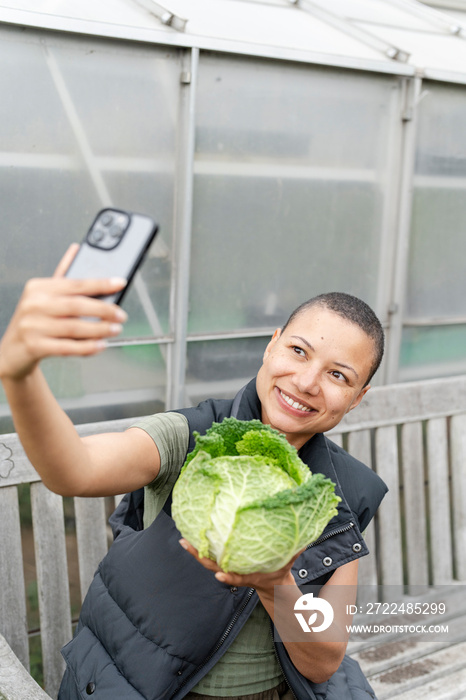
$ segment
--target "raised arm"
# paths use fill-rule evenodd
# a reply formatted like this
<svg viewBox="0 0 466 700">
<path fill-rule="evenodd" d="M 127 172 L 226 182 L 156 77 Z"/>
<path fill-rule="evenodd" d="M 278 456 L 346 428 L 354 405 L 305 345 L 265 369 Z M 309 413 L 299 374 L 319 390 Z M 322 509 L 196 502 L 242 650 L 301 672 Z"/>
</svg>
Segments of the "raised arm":
<svg viewBox="0 0 466 700">
<path fill-rule="evenodd" d="M 71 421 L 55 399 L 46 382 L 39 366 L 42 359 L 53 356 L 88 356 L 104 351 L 106 339 L 118 334 L 126 317 L 125 312 L 117 306 L 91 297 L 117 292 L 124 286 L 124 280 L 70 280 L 62 277 L 76 251 L 76 247 L 72 247 L 61 261 L 54 278 L 32 280 L 28 282 L 14 314 L 0 344 L 0 377 L 10 406 L 15 427 L 27 455 L 46 485 L 52 490 L 63 495 L 110 495 L 133 490 L 148 483 L 157 475 L 160 461 L 154 442 L 142 430 L 132 429 L 119 433 L 80 438 Z"/>
</svg>

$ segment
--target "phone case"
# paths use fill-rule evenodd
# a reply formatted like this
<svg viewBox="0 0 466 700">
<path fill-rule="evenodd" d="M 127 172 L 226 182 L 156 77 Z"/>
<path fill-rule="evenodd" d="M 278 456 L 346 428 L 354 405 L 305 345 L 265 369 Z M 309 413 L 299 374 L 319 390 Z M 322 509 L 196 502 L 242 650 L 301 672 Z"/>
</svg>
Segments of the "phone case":
<svg viewBox="0 0 466 700">
<path fill-rule="evenodd" d="M 136 271 L 142 262 L 147 251 L 157 233 L 158 227 L 154 220 L 145 215 L 137 214 L 118 209 L 106 208 L 98 213 L 65 276 L 74 279 L 80 279 L 110 277 L 122 277 L 128 280 L 126 287 L 116 294 L 99 297 L 106 301 L 119 304 L 122 300 Z"/>
</svg>

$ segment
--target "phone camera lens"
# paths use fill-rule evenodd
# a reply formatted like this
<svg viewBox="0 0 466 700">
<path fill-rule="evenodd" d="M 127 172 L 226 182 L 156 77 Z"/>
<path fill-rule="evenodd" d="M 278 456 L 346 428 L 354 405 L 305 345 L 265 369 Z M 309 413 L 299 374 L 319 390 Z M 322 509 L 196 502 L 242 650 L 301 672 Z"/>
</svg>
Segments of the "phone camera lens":
<svg viewBox="0 0 466 700">
<path fill-rule="evenodd" d="M 100 217 L 100 222 L 103 226 L 107 227 L 110 226 L 113 221 L 113 217 L 111 213 L 107 212 Z"/>
<path fill-rule="evenodd" d="M 104 238 L 105 234 L 101 229 L 95 228 L 90 232 L 89 237 L 90 242 L 96 244 L 98 243 Z"/>
<path fill-rule="evenodd" d="M 113 239 L 114 238 L 118 238 L 122 236 L 123 230 L 118 224 L 112 226 L 109 230 L 109 232 Z"/>
</svg>

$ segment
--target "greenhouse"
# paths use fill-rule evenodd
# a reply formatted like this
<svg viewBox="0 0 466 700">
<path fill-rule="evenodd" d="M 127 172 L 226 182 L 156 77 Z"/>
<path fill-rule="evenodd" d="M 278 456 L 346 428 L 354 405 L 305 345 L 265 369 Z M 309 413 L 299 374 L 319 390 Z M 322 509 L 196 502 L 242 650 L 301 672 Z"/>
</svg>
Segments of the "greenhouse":
<svg viewBox="0 0 466 700">
<path fill-rule="evenodd" d="M 1 101 L 0 176 L 2 180 L 1 330 L 2 334 L 27 278 L 50 275 L 70 243 L 81 240 L 98 210 L 109 205 L 150 215 L 159 223 L 159 234 L 123 305 L 130 315 L 123 333 L 106 352 L 91 359 L 49 360 L 45 371 L 55 395 L 76 422 L 110 419 L 193 405 L 206 396 L 230 397 L 257 371 L 267 340 L 300 302 L 322 292 L 337 290 L 360 296 L 375 309 L 386 329 L 387 353 L 376 383 L 383 384 L 466 373 L 466 276 L 463 271 L 466 252 L 466 0 L 419 2 L 412 0 L 139 0 L 6 0 L 0 3 Z M 11 430 L 8 407 L 2 393 L 1 410 L 2 432 Z"/>
</svg>

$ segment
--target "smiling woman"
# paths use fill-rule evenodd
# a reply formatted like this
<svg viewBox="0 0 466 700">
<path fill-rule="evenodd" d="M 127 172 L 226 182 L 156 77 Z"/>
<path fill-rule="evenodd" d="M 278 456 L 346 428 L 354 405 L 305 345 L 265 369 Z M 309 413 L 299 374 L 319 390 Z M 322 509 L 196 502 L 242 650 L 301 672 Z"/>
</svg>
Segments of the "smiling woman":
<svg viewBox="0 0 466 700">
<path fill-rule="evenodd" d="M 330 441 L 323 435 L 362 400 L 381 354 L 383 334 L 379 322 L 363 302 L 344 294 L 324 295 L 301 306 L 282 330 L 277 330 L 266 349 L 261 370 L 233 400 L 208 399 L 195 407 L 149 416 L 122 433 L 106 433 L 81 438 L 47 386 L 39 365 L 45 357 L 63 355 L 91 355 L 104 351 L 104 341 L 115 334 L 115 324 L 124 322 L 119 307 L 92 297 L 117 291 L 115 280 L 71 280 L 62 277 L 67 261 L 65 257 L 54 278 L 29 282 L 0 345 L 0 373 L 19 435 L 29 458 L 47 487 L 63 495 L 108 495 L 129 492 L 112 518 L 117 539 L 100 565 L 84 601 L 75 637 L 62 651 L 68 666 L 59 691 L 59 700 L 75 700 L 81 688 L 92 687 L 97 700 L 113 700 L 114 696 L 144 700 L 154 697 L 232 698 L 271 700 L 288 697 L 288 687 L 299 700 L 322 698 L 320 685 L 324 683 L 326 700 L 353 700 L 355 687 L 366 697 L 374 697 L 359 667 L 345 656 L 348 637 L 318 637 L 311 645 L 300 627 L 296 638 L 285 619 L 295 623 L 293 607 L 308 582 L 317 585 L 320 598 L 331 599 L 333 592 L 343 586 L 342 606 L 354 605 L 359 557 L 369 553 L 362 536 L 387 490 L 381 478 Z M 276 561 L 265 569 L 225 562 L 226 571 L 187 541 L 180 542 L 180 534 L 171 515 L 171 495 L 175 490 L 183 463 L 193 448 L 196 435 L 203 435 L 217 457 L 220 444 L 209 431 L 214 423 L 225 425 L 224 418 L 238 418 L 250 433 L 251 421 L 272 425 L 298 450 L 304 473 L 313 475 L 290 492 L 287 484 L 261 502 L 267 514 L 280 502 L 278 522 L 272 526 L 282 534 L 286 531 L 280 510 L 284 500 L 297 518 L 298 509 L 310 506 L 302 492 L 314 481 L 335 490 L 335 512 L 322 532 L 302 536 L 288 562 Z M 214 480 L 230 479 L 233 501 L 245 487 L 257 497 L 249 459 L 267 462 L 256 478 L 270 482 L 277 454 L 268 454 L 261 437 L 258 452 L 238 450 L 245 477 L 238 473 L 233 480 L 221 459 Z M 267 531 L 250 521 L 238 555 L 244 558 L 253 532 L 261 558 L 271 539 Z M 189 481 L 182 506 L 173 502 L 175 516 L 185 516 L 186 504 L 209 495 L 207 488 L 193 489 Z M 204 515 L 210 503 L 202 500 L 197 512 Z M 277 587 L 285 590 L 283 601 L 275 598 Z M 90 315 L 97 319 L 91 325 L 82 318 Z M 255 499 L 246 518 L 259 506 Z M 220 517 L 222 528 L 232 515 Z"/>
<path fill-rule="evenodd" d="M 383 352 L 383 334 L 376 319 L 377 333 L 370 334 L 361 324 L 354 321 L 355 313 L 343 315 L 336 302 L 341 299 L 340 308 L 345 309 L 351 305 L 353 297 L 344 293 L 320 296 L 316 301 L 299 308 L 281 330 L 276 331 L 265 352 L 262 366 L 257 376 L 257 389 L 262 408 L 262 421 L 286 434 L 288 441 L 298 449 L 317 432 L 325 432 L 337 425 L 345 414 L 357 406 L 369 388 L 369 381 L 380 361 L 380 344 Z M 352 306 L 359 306 L 365 303 L 355 299 Z M 333 304 L 333 308 L 327 305 L 327 299 Z"/>
</svg>

